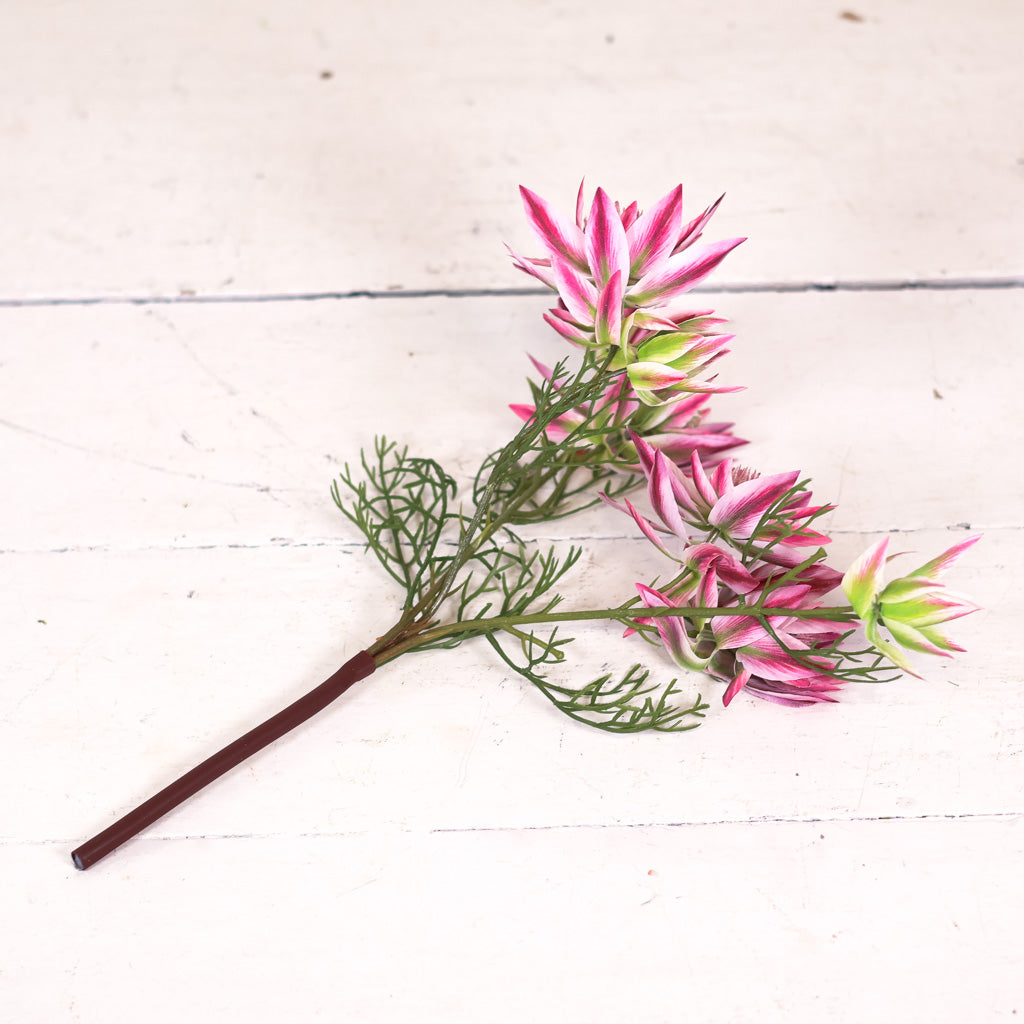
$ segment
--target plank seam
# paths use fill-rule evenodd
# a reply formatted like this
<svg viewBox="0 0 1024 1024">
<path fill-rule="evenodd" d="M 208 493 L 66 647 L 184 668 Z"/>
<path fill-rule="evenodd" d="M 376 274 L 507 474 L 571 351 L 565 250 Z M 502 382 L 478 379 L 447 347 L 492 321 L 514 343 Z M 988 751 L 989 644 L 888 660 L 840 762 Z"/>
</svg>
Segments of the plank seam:
<svg viewBox="0 0 1024 1024">
<path fill-rule="evenodd" d="M 424 829 L 385 827 L 380 830 L 373 829 L 328 832 L 216 833 L 191 833 L 180 835 L 154 835 L 139 837 L 143 840 L 166 842 L 207 840 L 306 840 L 355 838 L 373 835 L 447 835 L 451 834 L 629 830 L 659 828 L 674 829 L 728 826 L 815 825 L 837 825 L 891 822 L 902 823 L 951 821 L 1009 821 L 1024 819 L 1024 810 L 1009 810 L 996 812 L 928 813 L 913 815 L 880 815 L 808 817 L 775 816 L 767 815 L 733 819 L 624 822 L 596 822 L 445 827 Z M 73 839 L 22 839 L 7 837 L 0 839 L 0 847 L 59 846 L 71 843 Z"/>
<path fill-rule="evenodd" d="M 308 539 L 270 538 L 265 541 L 233 542 L 235 541 L 156 544 L 132 546 L 106 543 L 62 546 L 49 548 L 0 548 L 0 556 L 75 554 L 123 554 L 173 552 L 189 553 L 203 551 L 233 550 L 300 549 L 329 549 L 341 554 L 358 554 L 366 550 L 365 542 L 342 539 Z M 956 532 L 972 530 L 989 535 L 997 531 L 1020 532 L 1024 527 L 1016 524 L 998 525 L 956 523 L 905 527 L 873 527 L 838 529 L 831 530 L 830 535 L 834 537 L 892 534 L 908 535 L 941 530 Z M 639 535 L 584 534 L 565 537 L 533 537 L 530 541 L 538 544 L 611 543 L 643 540 Z"/>
<path fill-rule="evenodd" d="M 230 295 L 214 294 L 189 294 L 145 296 L 88 296 L 16 297 L 0 298 L 0 308 L 85 306 L 104 305 L 167 305 L 246 304 L 326 301 L 443 298 L 457 299 L 468 298 L 548 296 L 551 291 L 541 288 L 506 288 L 403 289 L 387 290 L 362 289 L 333 291 L 262 293 Z M 1024 288 L 1024 275 L 971 278 L 941 278 L 775 282 L 753 283 L 725 283 L 693 289 L 695 293 L 714 294 L 752 294 L 858 292 L 1007 290 Z"/>
</svg>

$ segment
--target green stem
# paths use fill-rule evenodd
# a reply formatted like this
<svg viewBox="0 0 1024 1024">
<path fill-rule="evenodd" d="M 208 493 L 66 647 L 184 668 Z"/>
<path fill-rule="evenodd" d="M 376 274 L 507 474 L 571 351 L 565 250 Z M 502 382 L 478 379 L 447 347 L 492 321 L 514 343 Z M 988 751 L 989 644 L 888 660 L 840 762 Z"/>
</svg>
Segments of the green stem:
<svg viewBox="0 0 1024 1024">
<path fill-rule="evenodd" d="M 510 523 L 519 509 L 552 481 L 563 493 L 569 477 L 577 467 L 562 462 L 533 477 L 505 506 L 494 509 L 494 499 L 503 476 L 517 461 L 527 455 L 557 417 L 606 385 L 607 361 L 601 367 L 586 361 L 571 381 L 551 391 L 549 408 L 542 409 L 539 402 L 534 415 L 501 451 L 493 466 L 474 514 L 465 527 L 457 552 L 428 593 L 411 609 L 409 614 L 376 643 L 371 650 L 383 649 L 387 643 L 397 641 L 403 651 L 416 645 L 416 637 L 423 635 L 423 623 L 452 592 L 458 575 L 475 553 L 496 533 Z"/>
<path fill-rule="evenodd" d="M 584 363 L 573 379 L 560 388 L 551 387 L 545 407 L 539 399 L 535 414 L 496 456 L 473 515 L 465 522 L 456 552 L 442 571 L 415 603 L 408 603 L 400 619 L 368 649 L 376 657 L 387 651 L 392 651 L 385 661 L 425 642 L 424 636 L 434 636 L 436 624 L 434 614 L 443 601 L 453 593 L 458 575 L 485 543 L 514 520 L 516 513 L 545 487 L 554 483 L 556 502 L 566 493 L 569 479 L 578 467 L 569 461 L 564 461 L 524 476 L 520 488 L 496 509 L 495 498 L 499 487 L 509 470 L 532 451 L 537 460 L 535 445 L 556 418 L 603 387 L 609 365 L 597 366 L 591 361 Z M 410 588 L 412 579 L 411 564 L 404 554 L 400 527 L 391 531 L 396 558 Z M 395 511 L 389 499 L 387 512 L 394 519 Z M 571 436 L 562 446 L 563 452 L 570 448 Z"/>
<path fill-rule="evenodd" d="M 761 619 L 770 616 L 803 619 L 822 619 L 850 623 L 858 620 L 850 607 L 838 606 L 810 609 L 791 609 L 774 607 L 770 609 L 714 606 L 641 608 L 620 606 L 613 608 L 491 616 L 437 625 L 390 644 L 374 645 L 370 650 L 378 666 L 420 646 L 463 633 L 483 634 L 500 630 L 512 631 L 522 626 L 598 620 L 607 620 L 627 623 L 639 618 L 681 617 L 688 618 L 709 618 L 715 616 L 744 616 Z"/>
<path fill-rule="evenodd" d="M 549 408 L 542 410 L 539 402 L 533 418 L 525 423 L 516 435 L 502 450 L 494 463 L 474 514 L 465 528 L 458 552 L 442 575 L 437 589 L 442 599 L 450 594 L 457 575 L 484 541 L 511 521 L 513 511 L 525 502 L 560 471 L 562 467 L 554 467 L 522 492 L 512 504 L 512 508 L 502 509 L 491 519 L 492 507 L 500 482 L 509 468 L 526 455 L 557 417 L 586 398 L 589 393 L 602 385 L 607 365 L 595 368 L 592 363 L 585 363 L 572 381 L 551 392 Z"/>
</svg>

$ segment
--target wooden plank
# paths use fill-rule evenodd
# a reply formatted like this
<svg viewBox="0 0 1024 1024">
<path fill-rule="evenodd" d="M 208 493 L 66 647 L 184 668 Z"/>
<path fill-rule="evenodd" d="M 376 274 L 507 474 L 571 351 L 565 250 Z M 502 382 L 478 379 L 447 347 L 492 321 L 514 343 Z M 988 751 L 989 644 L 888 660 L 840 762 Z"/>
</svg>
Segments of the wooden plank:
<svg viewBox="0 0 1024 1024">
<path fill-rule="evenodd" d="M 33 1024 L 68 1018 L 95 1024 L 118 1020 L 344 1020 L 366 1022 L 556 1021 L 613 1024 L 626 1020 L 662 1021 L 859 1022 L 877 1018 L 943 1023 L 1008 1019 L 1020 1011 L 1021 903 L 1018 867 L 1024 850 L 1020 819 L 960 821 L 825 823 L 410 833 L 307 837 L 236 838 L 187 843 L 150 841 L 81 877 L 49 847 L 0 847 L 0 865 L 8 882 L 0 950 L 8 967 L 0 979 L 11 1018 Z"/>
<path fill-rule="evenodd" d="M 700 5 L 659 0 L 638 14 L 606 1 L 487 4 L 448 0 L 443 9 L 397 0 L 369 3 L 263 1 L 57 4 L 12 0 L 0 16 L 0 299 L 46 296 L 219 294 L 509 287 L 526 283 L 507 266 L 501 240 L 530 249 L 515 187 L 525 183 L 569 209 L 580 177 L 647 205 L 683 179 L 691 212 L 728 191 L 715 236 L 752 236 L 721 273 L 730 282 L 1020 275 L 1024 221 L 1018 127 L 1024 92 L 1019 60 L 1024 7 L 995 0 L 966 4 L 884 0 L 848 12 L 810 0 L 768 5 L 749 0 Z"/>
<path fill-rule="evenodd" d="M 551 363 L 569 353 L 540 320 L 544 298 L 487 298 L 149 307 L 21 308 L 0 311 L 5 347 L 0 442 L 7 473 L 18 482 L 18 505 L 9 514 L 0 548 L 11 550 L 267 543 L 353 540 L 327 494 L 339 467 L 380 431 L 441 462 L 459 477 L 473 473 L 483 453 L 506 442 L 518 424 L 506 404 L 528 398 L 526 350 Z M 811 476 L 820 499 L 838 502 L 835 530 L 1017 525 L 1024 500 L 1021 478 L 990 460 L 1024 442 L 1016 385 L 1021 349 L 1006 340 L 1024 328 L 1024 292 L 971 292 L 706 296 L 739 334 L 721 370 L 723 382 L 749 385 L 748 391 L 714 400 L 715 417 L 736 421 L 738 433 L 754 442 L 740 457 L 766 473 L 799 468 Z M 563 533 L 600 535 L 623 530 L 613 513 L 568 523 Z"/>
<path fill-rule="evenodd" d="M 153 828 L 157 836 L 344 833 L 379 829 L 500 828 L 735 821 L 840 819 L 1022 813 L 1019 763 L 1024 733 L 1004 712 L 1015 699 L 1020 641 L 1012 626 L 1024 609 L 1004 570 L 1022 557 L 1020 531 L 994 531 L 957 575 L 957 583 L 990 610 L 956 625 L 955 635 L 971 652 L 953 661 L 919 658 L 925 679 L 846 688 L 840 705 L 791 710 L 746 697 L 723 710 L 722 687 L 697 678 L 681 680 L 688 699 L 702 691 L 712 708 L 695 733 L 615 737 L 569 722 L 479 641 L 452 652 L 413 655 L 385 667 L 317 719 L 255 758 Z M 351 550 L 273 548 L 10 555 L 2 557 L 4 618 L 11 626 L 0 706 L 0 748 L 6 776 L 22 781 L 5 793 L 4 836 L 59 841 L 71 848 L 315 685 L 392 623 L 400 601 L 370 564 Z M 566 608 L 619 603 L 663 568 L 637 543 L 590 541 L 584 568 L 566 591 Z M 667 658 L 610 628 L 569 628 L 564 633 L 579 638 L 557 679 L 578 685 L 641 660 L 664 682 L 677 673 Z M 923 531 L 908 541 L 931 553 L 949 541 L 945 531 Z"/>
</svg>

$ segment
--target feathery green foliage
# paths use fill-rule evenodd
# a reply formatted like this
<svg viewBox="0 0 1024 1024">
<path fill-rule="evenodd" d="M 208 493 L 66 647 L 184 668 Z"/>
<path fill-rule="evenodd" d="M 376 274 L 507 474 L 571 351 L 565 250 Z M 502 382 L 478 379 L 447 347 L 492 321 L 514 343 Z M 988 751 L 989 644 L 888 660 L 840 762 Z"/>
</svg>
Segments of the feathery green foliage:
<svg viewBox="0 0 1024 1024">
<path fill-rule="evenodd" d="M 519 625 L 524 618 L 537 622 L 548 620 L 562 600 L 555 587 L 577 563 L 582 551 L 573 545 L 563 552 L 523 539 L 514 528 L 568 516 L 599 502 L 598 489 L 618 496 L 637 486 L 637 478 L 587 461 L 586 453 L 593 445 L 595 429 L 587 423 L 556 442 L 547 435 L 550 424 L 569 411 L 596 401 L 618 374 L 588 357 L 572 379 L 560 365 L 547 382 L 532 385 L 536 412 L 507 446 L 487 456 L 469 489 L 472 505 L 468 511 L 456 504 L 457 483 L 432 459 L 415 457 L 385 438 L 378 438 L 370 455 L 364 454 L 357 473 L 347 465 L 331 489 L 335 503 L 364 536 L 368 548 L 405 594 L 400 619 L 370 650 L 379 664 L 409 651 L 452 648 L 473 637 L 485 637 L 504 663 L 536 686 L 559 710 L 576 720 L 613 732 L 688 730 L 698 722 L 706 707 L 699 699 L 678 707 L 676 680 L 661 685 L 649 681 L 649 671 L 636 664 L 616 680 L 607 674 L 577 689 L 554 683 L 544 671 L 562 663 L 571 637 L 558 635 L 556 626 L 545 635 Z M 628 624 L 630 601 L 621 609 L 609 609 L 600 616 Z"/>
</svg>

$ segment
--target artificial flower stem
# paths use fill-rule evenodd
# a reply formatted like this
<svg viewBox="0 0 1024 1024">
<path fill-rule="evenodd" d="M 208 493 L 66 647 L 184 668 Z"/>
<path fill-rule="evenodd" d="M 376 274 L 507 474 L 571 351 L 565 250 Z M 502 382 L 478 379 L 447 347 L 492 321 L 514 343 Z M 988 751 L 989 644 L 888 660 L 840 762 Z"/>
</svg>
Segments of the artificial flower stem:
<svg viewBox="0 0 1024 1024">
<path fill-rule="evenodd" d="M 323 683 L 272 717 L 234 741 L 184 775 L 75 850 L 71 855 L 76 868 L 84 871 L 238 764 L 306 721 L 328 706 L 356 682 L 370 675 L 376 669 L 376 661 L 363 650 L 348 661 Z"/>
<path fill-rule="evenodd" d="M 857 619 L 849 607 L 841 606 L 806 609 L 802 608 L 743 606 L 707 606 L 624 607 L 557 612 L 550 611 L 516 615 L 503 615 L 465 620 L 437 625 L 411 635 L 406 633 L 392 642 L 377 643 L 370 649 L 378 667 L 418 647 L 463 633 L 483 634 L 500 631 L 513 631 L 522 626 L 601 620 L 617 621 L 630 625 L 638 618 L 646 619 L 672 616 L 699 619 L 717 616 L 776 617 L 802 619 L 822 619 L 853 624 Z"/>
</svg>

